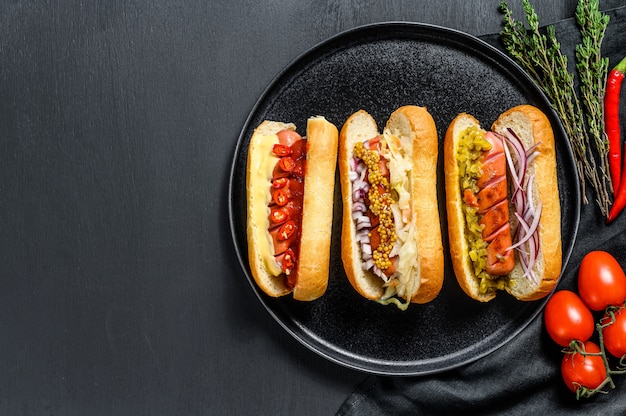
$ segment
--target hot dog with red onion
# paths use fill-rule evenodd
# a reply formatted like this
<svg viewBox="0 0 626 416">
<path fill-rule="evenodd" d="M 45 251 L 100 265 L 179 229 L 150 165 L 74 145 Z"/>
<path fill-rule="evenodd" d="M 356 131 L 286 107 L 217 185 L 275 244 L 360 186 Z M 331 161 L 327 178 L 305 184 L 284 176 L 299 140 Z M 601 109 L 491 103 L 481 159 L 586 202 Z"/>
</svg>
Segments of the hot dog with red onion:
<svg viewBox="0 0 626 416">
<path fill-rule="evenodd" d="M 505 290 L 517 299 L 528 301 L 542 298 L 552 291 L 560 275 L 562 262 L 559 194 L 556 173 L 556 155 L 552 127 L 544 113 L 531 105 L 520 105 L 505 112 L 492 124 L 492 132 L 482 129 L 478 120 L 466 113 L 459 114 L 448 127 L 444 141 L 444 163 L 449 242 L 453 267 L 458 282 L 465 293 L 474 299 L 485 302 L 493 299 L 499 290 Z"/>
<path fill-rule="evenodd" d="M 342 261 L 349 281 L 359 294 L 368 299 L 384 304 L 392 303 L 404 310 L 411 303 L 427 303 L 437 296 L 443 284 L 444 263 L 437 197 L 437 174 L 438 138 L 434 120 L 424 107 L 403 106 L 392 113 L 382 133 L 371 115 L 362 109 L 350 116 L 341 129 L 338 159 L 343 207 L 342 232 Z"/>
<path fill-rule="evenodd" d="M 269 296 L 278 297 L 292 293 L 295 300 L 310 301 L 318 298 L 326 292 L 328 280 L 338 133 L 337 128 L 323 117 L 311 117 L 307 122 L 307 129 L 305 137 L 296 132 L 296 126 L 291 123 L 264 121 L 255 129 L 249 144 L 246 176 L 248 257 L 252 274 L 257 285 Z"/>
</svg>

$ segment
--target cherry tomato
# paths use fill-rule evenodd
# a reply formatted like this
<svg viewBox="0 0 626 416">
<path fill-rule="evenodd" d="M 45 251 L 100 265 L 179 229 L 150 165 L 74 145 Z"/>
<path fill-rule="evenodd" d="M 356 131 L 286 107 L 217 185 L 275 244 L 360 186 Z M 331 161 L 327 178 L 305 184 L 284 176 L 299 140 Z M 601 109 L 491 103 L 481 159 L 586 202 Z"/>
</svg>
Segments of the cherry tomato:
<svg viewBox="0 0 626 416">
<path fill-rule="evenodd" d="M 551 338 L 559 345 L 564 347 L 568 346 L 574 339 L 583 342 L 588 340 L 594 332 L 594 319 L 591 312 L 574 292 L 567 290 L 560 290 L 553 294 L 546 305 L 544 313 L 544 318 L 547 331 Z"/>
<path fill-rule="evenodd" d="M 590 309 L 597 311 L 603 310 L 610 305 L 619 305 L 623 304 L 626 298 L 626 276 L 622 268 L 615 258 L 609 253 L 602 251 L 593 251 L 586 254 L 581 263 L 578 274 L 578 290 L 583 301 Z"/>
<path fill-rule="evenodd" d="M 563 379 L 566 385 L 572 392 L 576 392 L 581 387 L 591 390 L 595 389 L 601 385 L 605 380 L 607 376 L 605 365 L 601 356 L 584 355 L 575 351 L 574 353 L 566 353 L 563 358 L 561 366 L 561 371 Z M 591 341 L 584 342 L 584 349 L 586 353 L 600 353 L 600 347 Z"/>
<path fill-rule="evenodd" d="M 615 357 L 620 358 L 626 354 L 626 309 L 623 306 L 614 312 L 615 321 L 609 325 L 603 328 L 604 346 L 609 353 Z M 612 320 L 608 313 L 604 313 L 606 315 L 602 318 L 601 323 L 603 325 L 609 324 Z"/>
</svg>

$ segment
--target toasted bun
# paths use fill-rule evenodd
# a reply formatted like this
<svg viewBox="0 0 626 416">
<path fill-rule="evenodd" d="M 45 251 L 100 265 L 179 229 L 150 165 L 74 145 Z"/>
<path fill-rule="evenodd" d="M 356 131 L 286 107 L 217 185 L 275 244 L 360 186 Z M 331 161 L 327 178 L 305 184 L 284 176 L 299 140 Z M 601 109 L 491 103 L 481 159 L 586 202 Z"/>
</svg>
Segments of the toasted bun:
<svg viewBox="0 0 626 416">
<path fill-rule="evenodd" d="M 417 274 L 415 278 L 418 283 L 410 295 L 411 302 L 426 303 L 435 298 L 440 291 L 443 283 L 443 252 L 437 199 L 436 176 L 438 141 L 434 120 L 424 107 L 404 106 L 392 113 L 385 128 L 395 132 L 413 161 L 410 177 L 411 208 L 417 228 Z M 343 126 L 340 134 L 339 153 L 338 158 L 343 206 L 342 233 L 342 259 L 348 279 L 358 293 L 370 300 L 378 300 L 384 295 L 383 280 L 372 273 L 362 269 L 362 264 L 360 248 L 356 241 L 356 229 L 352 216 L 352 185 L 349 178 L 350 160 L 353 156 L 354 145 L 358 142 L 364 142 L 379 135 L 378 128 L 374 119 L 365 110 L 360 110 L 349 117 Z"/>
<path fill-rule="evenodd" d="M 307 159 L 304 188 L 302 227 L 296 285 L 293 291 L 295 300 L 313 300 L 321 296 L 327 289 L 330 250 L 330 239 L 332 224 L 332 211 L 338 135 L 337 128 L 322 117 L 313 117 L 307 121 Z M 271 147 L 264 143 L 268 136 L 272 136 L 284 129 L 296 130 L 295 124 L 270 121 L 264 121 L 255 129 L 249 145 L 246 182 L 248 215 L 247 224 L 248 257 L 253 278 L 261 290 L 272 297 L 284 296 L 292 291 L 285 284 L 284 278 L 276 276 L 277 265 L 263 258 L 263 254 L 272 249 L 273 245 L 268 232 L 269 222 L 267 218 L 269 214 L 269 188 L 273 167 L 278 159 L 271 152 Z M 267 164 L 263 162 L 268 158 L 273 159 Z"/>
<path fill-rule="evenodd" d="M 533 199 L 535 204 L 541 200 L 542 206 L 539 234 L 540 250 L 534 269 L 539 281 L 538 286 L 523 276 L 523 272 L 518 263 L 510 275 L 510 283 L 506 290 L 512 295 L 519 299 L 528 301 L 543 298 L 553 290 L 561 273 L 562 263 L 561 214 L 556 165 L 556 155 L 553 131 L 549 121 L 543 112 L 531 105 L 522 105 L 510 109 L 502 114 L 492 125 L 492 130 L 501 134 L 508 128 L 512 128 L 524 144 L 525 148 L 529 148 L 536 143 L 540 143 L 538 147 L 539 154 L 529 166 L 527 175 L 535 174 Z"/>
<path fill-rule="evenodd" d="M 560 206 L 556 173 L 556 158 L 553 131 L 547 118 L 540 110 L 528 105 L 522 105 L 511 109 L 502 114 L 492 126 L 493 131 L 503 134 L 508 126 L 513 129 L 527 149 L 535 143 L 541 142 L 538 148 L 539 154 L 529 165 L 527 175 L 537 172 L 533 179 L 534 203 L 541 201 L 543 205 L 539 229 L 540 253 L 533 269 L 539 280 L 539 285 L 525 277 L 516 255 L 515 269 L 509 274 L 506 291 L 519 300 L 529 301 L 545 297 L 555 286 L 561 270 Z M 459 170 L 456 158 L 456 152 L 461 133 L 473 125 L 480 126 L 479 122 L 471 115 L 463 113 L 457 116 L 448 127 L 444 141 L 444 159 L 446 202 L 450 251 L 453 268 L 459 285 L 468 296 L 479 301 L 486 302 L 492 300 L 496 295 L 495 289 L 486 293 L 479 293 L 479 281 L 475 276 L 468 254 L 468 245 L 465 235 L 465 222 L 461 190 L 459 184 Z"/>
<path fill-rule="evenodd" d="M 302 236 L 300 244 L 299 263 L 297 271 L 297 283 L 293 295 L 296 300 L 308 301 L 316 299 L 325 293 L 327 287 L 330 256 L 330 245 L 332 229 L 334 190 L 338 140 L 338 131 L 335 126 L 322 117 L 309 118 L 307 125 L 307 160 L 304 189 L 302 228 Z"/>
</svg>

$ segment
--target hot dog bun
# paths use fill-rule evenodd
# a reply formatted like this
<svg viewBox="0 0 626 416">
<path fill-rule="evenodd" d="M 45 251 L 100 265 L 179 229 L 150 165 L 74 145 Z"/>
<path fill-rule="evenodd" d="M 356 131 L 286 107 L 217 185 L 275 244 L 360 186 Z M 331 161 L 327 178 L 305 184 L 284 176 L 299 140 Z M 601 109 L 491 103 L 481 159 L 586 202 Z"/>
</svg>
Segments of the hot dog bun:
<svg viewBox="0 0 626 416">
<path fill-rule="evenodd" d="M 327 289 L 330 252 L 330 242 L 332 227 L 333 202 L 338 134 L 337 128 L 323 117 L 312 117 L 307 122 L 307 153 L 302 206 L 301 232 L 296 270 L 296 283 L 293 288 L 287 287 L 285 278 L 273 257 L 273 243 L 268 231 L 269 224 L 268 220 L 272 171 L 278 158 L 272 154 L 272 145 L 278 142 L 276 134 L 283 130 L 296 130 L 295 124 L 272 121 L 263 121 L 255 130 L 249 144 L 246 178 L 247 196 L 247 235 L 249 263 L 255 282 L 268 295 L 274 297 L 283 296 L 292 293 L 295 300 L 310 301 L 316 299 L 323 295 Z"/>
<path fill-rule="evenodd" d="M 410 222 L 415 228 L 414 248 L 407 250 L 415 267 L 411 276 L 404 277 L 407 281 L 395 296 L 403 300 L 404 305 L 408 305 L 408 301 L 416 303 L 425 303 L 434 299 L 440 291 L 443 283 L 443 254 L 437 197 L 437 174 L 438 140 L 434 120 L 425 108 L 414 106 L 403 106 L 392 113 L 383 132 L 383 136 L 393 135 L 399 139 L 405 156 L 410 163 L 408 174 L 408 182 Z M 365 142 L 380 135 L 376 122 L 366 111 L 360 110 L 349 117 L 341 129 L 338 158 L 343 206 L 342 233 L 342 260 L 348 279 L 357 292 L 368 299 L 385 302 L 386 297 L 393 296 L 386 292 L 383 279 L 368 270 L 363 270 L 363 264 L 361 246 L 357 240 L 355 222 L 352 217 L 353 207 L 353 187 L 350 177 L 351 161 L 354 157 L 354 147 L 357 142 Z M 398 278 L 392 275 L 392 280 Z"/>
<path fill-rule="evenodd" d="M 526 177 L 532 178 L 532 206 L 541 205 L 538 233 L 539 237 L 539 250 L 532 270 L 538 282 L 527 277 L 521 267 L 519 253 L 515 252 L 515 268 L 509 274 L 498 279 L 503 289 L 519 300 L 528 301 L 539 299 L 550 293 L 555 286 L 561 271 L 562 258 L 560 224 L 560 207 L 556 169 L 556 158 L 554 138 L 551 126 L 545 114 L 533 106 L 521 105 L 510 109 L 499 116 L 492 126 L 492 131 L 504 135 L 508 127 L 512 129 L 527 149 L 538 143 L 537 148 L 538 154 L 528 165 Z M 485 291 L 480 291 L 480 280 L 476 277 L 472 261 L 468 255 L 469 245 L 466 236 L 466 222 L 463 205 L 463 195 L 459 184 L 460 173 L 457 157 L 458 145 L 462 134 L 469 126 L 480 126 L 479 121 L 471 115 L 464 113 L 458 115 L 448 127 L 444 141 L 444 167 L 449 240 L 452 264 L 459 285 L 467 295 L 476 300 L 484 302 L 492 300 L 497 295 L 497 289 L 491 288 Z M 518 225 L 514 213 L 514 207 L 509 203 L 511 223 L 514 231 Z"/>
</svg>

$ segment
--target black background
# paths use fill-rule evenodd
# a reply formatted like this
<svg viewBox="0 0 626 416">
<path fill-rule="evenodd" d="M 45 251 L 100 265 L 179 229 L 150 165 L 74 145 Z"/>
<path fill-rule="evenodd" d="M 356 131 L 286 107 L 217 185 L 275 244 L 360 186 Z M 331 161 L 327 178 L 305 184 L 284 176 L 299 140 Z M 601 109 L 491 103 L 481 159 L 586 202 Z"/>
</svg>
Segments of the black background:
<svg viewBox="0 0 626 416">
<path fill-rule="evenodd" d="M 502 18 L 496 0 L 461 0 L 444 2 L 380 1 L 117 1 L 95 2 L 63 0 L 55 1 L 4 1 L 0 10 L 0 415 L 163 415 L 217 414 L 332 415 L 365 375 L 324 360 L 291 338 L 265 311 L 251 289 L 237 261 L 228 228 L 227 194 L 229 170 L 239 132 L 258 97 L 281 70 L 312 46 L 341 31 L 370 22 L 401 20 L 438 24 L 478 35 L 499 32 Z M 576 0 L 533 2 L 544 24 L 573 16 Z M 513 9 L 520 12 L 520 3 L 510 0 Z"/>
</svg>

